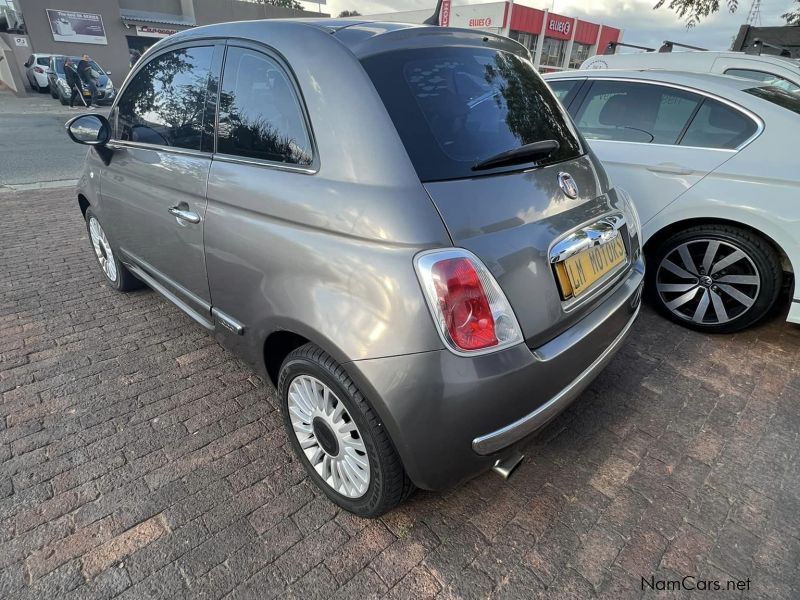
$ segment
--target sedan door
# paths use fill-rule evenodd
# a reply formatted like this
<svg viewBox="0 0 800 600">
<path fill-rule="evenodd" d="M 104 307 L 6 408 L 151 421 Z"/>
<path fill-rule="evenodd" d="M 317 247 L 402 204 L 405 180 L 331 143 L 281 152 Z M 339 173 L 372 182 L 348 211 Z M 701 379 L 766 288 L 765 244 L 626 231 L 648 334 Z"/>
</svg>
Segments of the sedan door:
<svg viewBox="0 0 800 600">
<path fill-rule="evenodd" d="M 203 243 L 207 184 L 213 139 L 213 106 L 222 48 L 210 43 L 200 46 L 174 47 L 153 57 L 141 67 L 125 88 L 112 116 L 116 120 L 115 139 L 108 145 L 115 150 L 110 163 L 101 170 L 101 193 L 104 224 L 126 262 L 132 263 L 146 282 L 168 296 L 203 325 L 210 325 L 210 298 Z"/>
<path fill-rule="evenodd" d="M 570 110 L 577 125 L 605 166 L 614 184 L 630 193 L 638 209 L 643 224 L 733 155 L 735 146 L 727 149 L 734 136 L 725 134 L 729 125 L 723 121 L 726 115 L 719 116 L 722 125 L 710 128 L 721 132 L 721 142 L 703 141 L 703 132 L 691 131 L 689 125 L 696 119 L 707 120 L 725 110 L 724 106 L 696 93 L 668 85 L 603 78 L 592 81 L 583 99 Z M 713 147 L 700 147 L 709 144 Z"/>
</svg>

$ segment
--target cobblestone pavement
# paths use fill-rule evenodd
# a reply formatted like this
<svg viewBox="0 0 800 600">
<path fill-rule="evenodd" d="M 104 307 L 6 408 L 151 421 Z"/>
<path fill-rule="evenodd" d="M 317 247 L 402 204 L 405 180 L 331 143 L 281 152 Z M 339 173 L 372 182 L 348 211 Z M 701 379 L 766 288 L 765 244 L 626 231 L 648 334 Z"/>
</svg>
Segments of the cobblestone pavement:
<svg viewBox="0 0 800 600">
<path fill-rule="evenodd" d="M 797 457 L 800 417 L 800 328 L 785 324 L 780 314 L 763 326 L 735 336 L 707 337 L 675 327 L 646 310 L 624 350 L 579 401 L 529 445 L 525 462 L 507 484 L 490 473 L 446 494 L 416 493 L 406 505 L 376 521 L 361 520 L 337 510 L 312 487 L 293 456 L 279 419 L 273 389 L 167 302 L 149 290 L 121 296 L 108 288 L 94 262 L 78 209 L 69 190 L 0 194 L 0 598 L 318 598 L 392 598 L 673 597 L 673 593 L 642 591 L 642 575 L 655 586 L 690 575 L 688 582 L 750 580 L 748 598 L 800 598 L 800 462 Z"/>
</svg>

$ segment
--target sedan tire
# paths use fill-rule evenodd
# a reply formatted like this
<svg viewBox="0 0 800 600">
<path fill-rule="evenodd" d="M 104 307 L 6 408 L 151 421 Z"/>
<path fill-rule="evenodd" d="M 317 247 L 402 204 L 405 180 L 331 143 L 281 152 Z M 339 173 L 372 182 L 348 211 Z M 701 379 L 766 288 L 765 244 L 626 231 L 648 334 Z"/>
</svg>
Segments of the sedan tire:
<svg viewBox="0 0 800 600">
<path fill-rule="evenodd" d="M 737 227 L 718 224 L 710 224 L 688 228 L 665 239 L 648 258 L 647 293 L 660 312 L 675 322 L 690 328 L 711 333 L 730 333 L 749 327 L 768 314 L 780 293 L 783 275 L 780 258 L 771 243 L 753 232 Z"/>
<path fill-rule="evenodd" d="M 99 221 L 91 209 L 87 209 L 85 216 L 89 240 L 100 267 L 108 283 L 116 290 L 122 292 L 130 291 L 141 288 L 144 284 L 139 280 L 119 261 L 117 252 L 107 237 Z"/>
<path fill-rule="evenodd" d="M 415 489 L 407 476 L 400 459 L 380 419 L 341 366 L 323 351 L 313 344 L 307 344 L 291 352 L 284 361 L 279 374 L 278 388 L 286 429 L 293 448 L 308 473 L 315 483 L 335 504 L 361 517 L 377 517 L 399 504 Z"/>
</svg>

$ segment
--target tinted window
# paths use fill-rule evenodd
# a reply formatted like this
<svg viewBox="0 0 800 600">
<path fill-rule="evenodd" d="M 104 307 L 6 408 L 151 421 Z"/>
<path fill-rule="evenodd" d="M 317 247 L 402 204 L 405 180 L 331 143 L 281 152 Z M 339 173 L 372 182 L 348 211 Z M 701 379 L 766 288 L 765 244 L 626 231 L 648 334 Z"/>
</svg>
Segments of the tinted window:
<svg viewBox="0 0 800 600">
<path fill-rule="evenodd" d="M 745 69 L 729 69 L 724 72 L 727 75 L 755 80 L 786 91 L 796 93 L 800 92 L 800 86 L 784 78 L 777 75 L 760 71 Z"/>
<path fill-rule="evenodd" d="M 67 57 L 63 56 L 54 58 L 55 64 L 55 70 L 57 73 L 64 74 L 64 65 Z M 100 74 L 104 73 L 103 69 L 93 60 L 90 60 L 89 65 L 90 63 L 91 68 L 98 72 Z M 82 60 L 81 57 L 75 56 L 70 57 L 73 63 L 73 66 L 77 69 L 78 63 Z"/>
<path fill-rule="evenodd" d="M 674 144 L 702 99 L 699 95 L 663 86 L 625 82 L 596 80 L 592 86 L 577 114 L 576 123 L 586 138 L 648 143 Z"/>
<path fill-rule="evenodd" d="M 41 57 L 37 58 L 36 63 L 41 66 L 48 66 L 49 61 L 49 57 Z"/>
<path fill-rule="evenodd" d="M 203 119 L 207 85 L 213 52 L 213 46 L 186 48 L 167 52 L 148 62 L 131 80 L 119 102 L 117 131 L 119 139 L 196 150 L 200 150 L 203 130 Z"/>
<path fill-rule="evenodd" d="M 559 142 L 560 148 L 538 164 L 558 162 L 579 156 L 582 152 L 580 144 L 552 93 L 527 61 L 515 55 L 489 48 L 449 47 L 435 50 L 425 49 L 388 52 L 365 59 L 364 64 L 390 115 L 421 180 L 427 181 L 475 176 L 472 167 L 476 162 L 529 143 L 551 139 Z"/>
<path fill-rule="evenodd" d="M 758 87 L 745 90 L 745 92 L 768 101 L 782 107 L 795 113 L 800 114 L 800 95 L 788 92 L 784 90 L 774 87 Z"/>
<path fill-rule="evenodd" d="M 566 99 L 577 87 L 580 81 L 572 80 L 552 80 L 547 82 L 556 96 L 562 103 L 566 104 Z"/>
<path fill-rule="evenodd" d="M 702 105 L 686 131 L 680 143 L 684 146 L 696 146 L 700 147 L 734 149 L 752 136 L 756 129 L 756 125 L 751 118 L 732 108 L 715 100 L 706 99 Z"/>
<path fill-rule="evenodd" d="M 231 47 L 227 52 L 220 99 L 217 151 L 226 154 L 294 164 L 309 165 L 312 160 L 312 149 L 300 105 L 289 80 L 277 63 L 265 55 L 249 49 Z"/>
</svg>

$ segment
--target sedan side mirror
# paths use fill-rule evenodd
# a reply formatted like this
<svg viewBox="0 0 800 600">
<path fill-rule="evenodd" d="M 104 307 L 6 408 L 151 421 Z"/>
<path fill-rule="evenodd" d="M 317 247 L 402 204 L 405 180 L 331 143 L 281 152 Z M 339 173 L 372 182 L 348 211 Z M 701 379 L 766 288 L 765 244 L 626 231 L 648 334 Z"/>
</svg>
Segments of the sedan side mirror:
<svg viewBox="0 0 800 600">
<path fill-rule="evenodd" d="M 108 121 L 104 116 L 97 114 L 84 114 L 71 119 L 65 125 L 69 137 L 76 143 L 94 146 L 103 146 L 110 140 L 110 125 Z"/>
</svg>

